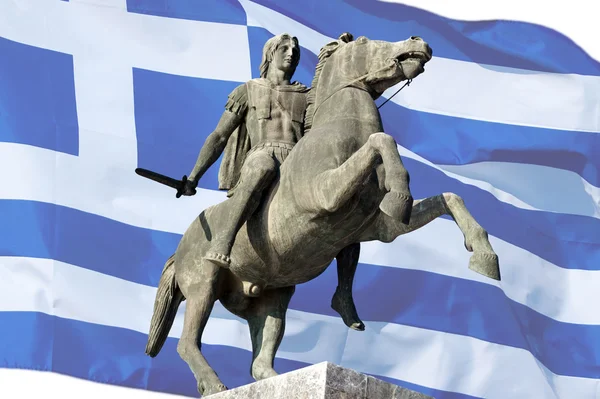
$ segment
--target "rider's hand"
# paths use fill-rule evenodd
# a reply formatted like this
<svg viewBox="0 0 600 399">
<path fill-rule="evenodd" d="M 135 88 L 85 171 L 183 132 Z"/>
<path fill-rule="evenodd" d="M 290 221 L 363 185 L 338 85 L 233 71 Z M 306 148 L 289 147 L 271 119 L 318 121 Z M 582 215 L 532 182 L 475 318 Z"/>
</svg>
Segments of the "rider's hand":
<svg viewBox="0 0 600 399">
<path fill-rule="evenodd" d="M 180 198 L 182 196 L 192 196 L 196 194 L 196 190 L 197 182 L 193 179 L 188 179 L 185 175 L 180 183 L 180 184 L 176 194 L 176 198 Z"/>
<path fill-rule="evenodd" d="M 194 180 L 186 180 L 184 186 L 183 185 L 182 195 L 187 196 L 192 196 L 196 194 L 196 190 L 197 184 Z"/>
</svg>

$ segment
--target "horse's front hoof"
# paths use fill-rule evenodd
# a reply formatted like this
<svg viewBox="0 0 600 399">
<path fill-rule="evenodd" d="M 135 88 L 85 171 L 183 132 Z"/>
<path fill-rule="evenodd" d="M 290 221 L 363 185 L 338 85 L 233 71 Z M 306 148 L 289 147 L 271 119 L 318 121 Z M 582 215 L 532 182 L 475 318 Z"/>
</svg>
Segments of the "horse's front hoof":
<svg viewBox="0 0 600 399">
<path fill-rule="evenodd" d="M 499 265 L 499 261 L 498 257 L 495 253 L 481 252 L 474 252 L 470 259 L 468 268 L 484 276 L 500 281 L 501 279 Z"/>
<path fill-rule="evenodd" d="M 407 225 L 409 224 L 413 205 L 413 199 L 411 196 L 392 191 L 386 193 L 378 208 L 382 211 L 382 212 L 396 220 L 400 220 L 403 224 Z"/>
</svg>

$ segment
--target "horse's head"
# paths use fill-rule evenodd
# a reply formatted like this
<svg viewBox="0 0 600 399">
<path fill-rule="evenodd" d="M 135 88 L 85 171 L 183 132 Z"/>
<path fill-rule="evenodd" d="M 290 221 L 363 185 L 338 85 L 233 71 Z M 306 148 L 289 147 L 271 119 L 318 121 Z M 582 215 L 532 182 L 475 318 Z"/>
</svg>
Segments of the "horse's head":
<svg viewBox="0 0 600 399">
<path fill-rule="evenodd" d="M 355 40 L 339 47 L 334 57 L 338 59 L 337 66 L 340 70 L 340 75 L 344 76 L 344 80 L 360 79 L 377 97 L 382 94 L 385 90 L 406 79 L 413 79 L 424 71 L 424 66 L 432 57 L 432 51 L 428 44 L 419 37 L 412 37 L 406 40 L 397 42 L 390 42 L 378 40 L 370 40 L 363 36 Z"/>
<path fill-rule="evenodd" d="M 412 37 L 406 40 L 397 42 L 390 42 L 375 40 L 370 40 L 365 37 L 361 37 L 347 47 L 347 51 L 351 53 L 351 59 L 364 59 L 364 71 L 356 70 L 353 74 L 366 74 L 365 82 L 377 95 L 381 95 L 385 90 L 406 79 L 413 79 L 424 72 L 424 66 L 432 57 L 432 51 L 428 44 L 419 37 Z"/>
<path fill-rule="evenodd" d="M 307 110 L 307 128 L 310 129 L 314 113 L 319 106 L 339 90 L 348 86 L 359 87 L 371 93 L 373 100 L 377 98 L 387 89 L 404 80 L 413 79 L 424 72 L 424 66 L 432 57 L 432 49 L 423 39 L 414 36 L 406 40 L 397 42 L 390 42 L 379 40 L 371 40 L 363 36 L 352 42 L 352 34 L 345 33 L 337 40 L 329 43 L 321 49 L 309 99 L 309 106 Z"/>
</svg>

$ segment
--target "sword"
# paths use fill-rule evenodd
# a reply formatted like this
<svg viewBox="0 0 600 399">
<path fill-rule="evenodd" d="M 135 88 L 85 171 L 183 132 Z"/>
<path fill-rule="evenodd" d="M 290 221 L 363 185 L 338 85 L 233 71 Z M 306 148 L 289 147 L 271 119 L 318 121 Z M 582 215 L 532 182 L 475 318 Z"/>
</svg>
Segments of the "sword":
<svg viewBox="0 0 600 399">
<path fill-rule="evenodd" d="M 168 186 L 177 189 L 176 198 L 181 197 L 186 184 L 188 180 L 186 175 L 183 176 L 181 180 L 174 179 L 170 177 L 142 168 L 136 168 L 135 171 L 138 175 Z"/>
</svg>

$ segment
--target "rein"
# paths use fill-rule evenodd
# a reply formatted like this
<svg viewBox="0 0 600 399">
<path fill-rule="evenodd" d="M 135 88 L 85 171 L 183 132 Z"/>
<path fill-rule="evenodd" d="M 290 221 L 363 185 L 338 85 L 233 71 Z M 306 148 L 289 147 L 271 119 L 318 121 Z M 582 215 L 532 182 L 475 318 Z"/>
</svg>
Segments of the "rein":
<svg viewBox="0 0 600 399">
<path fill-rule="evenodd" d="M 386 66 L 379 69 L 374 72 L 369 72 L 347 83 L 344 83 L 334 90 L 323 100 L 315 107 L 313 114 L 313 119 L 317 112 L 320 106 L 325 103 L 328 99 L 341 90 L 352 85 L 361 81 L 367 77 L 371 74 L 374 74 L 389 68 L 389 66 Z M 376 108 L 379 109 L 385 104 L 405 87 L 409 85 L 412 81 L 412 79 L 408 79 L 406 83 L 395 93 L 384 102 Z M 403 68 L 401 63 L 398 63 L 403 74 L 404 74 Z"/>
<path fill-rule="evenodd" d="M 409 86 L 412 81 L 412 79 L 408 79 L 406 83 L 391 96 L 385 101 L 380 105 L 376 108 L 379 109 L 389 101 L 404 88 L 404 87 Z"/>
</svg>

